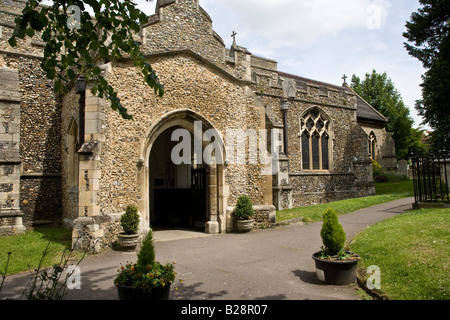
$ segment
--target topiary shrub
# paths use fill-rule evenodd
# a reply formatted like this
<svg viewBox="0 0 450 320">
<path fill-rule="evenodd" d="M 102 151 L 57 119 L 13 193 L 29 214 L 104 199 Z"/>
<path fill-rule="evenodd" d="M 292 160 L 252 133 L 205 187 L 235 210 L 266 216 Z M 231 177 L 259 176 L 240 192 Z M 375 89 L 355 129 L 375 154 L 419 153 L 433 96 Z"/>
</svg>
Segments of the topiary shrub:
<svg viewBox="0 0 450 320">
<path fill-rule="evenodd" d="M 336 255 L 344 248 L 346 237 L 344 230 L 342 226 L 339 222 L 337 212 L 333 209 L 327 209 L 323 214 L 323 223 L 321 231 L 321 235 L 324 247 L 326 254 L 331 256 Z"/>
<path fill-rule="evenodd" d="M 242 220 L 250 220 L 252 219 L 254 215 L 254 211 L 252 202 L 249 196 L 245 195 L 241 195 L 238 199 L 236 207 L 234 214 L 237 219 Z"/>
<path fill-rule="evenodd" d="M 127 207 L 126 211 L 121 217 L 120 222 L 122 227 L 125 234 L 128 235 L 136 234 L 138 230 L 140 218 L 139 216 L 137 207 L 131 205 Z"/>
<path fill-rule="evenodd" d="M 137 263 L 137 267 L 143 272 L 146 270 L 148 266 L 155 266 L 155 251 L 153 241 L 153 237 L 152 230 L 149 230 L 148 234 L 145 237 L 142 243 L 142 246 L 137 256 L 138 258 Z"/>
</svg>

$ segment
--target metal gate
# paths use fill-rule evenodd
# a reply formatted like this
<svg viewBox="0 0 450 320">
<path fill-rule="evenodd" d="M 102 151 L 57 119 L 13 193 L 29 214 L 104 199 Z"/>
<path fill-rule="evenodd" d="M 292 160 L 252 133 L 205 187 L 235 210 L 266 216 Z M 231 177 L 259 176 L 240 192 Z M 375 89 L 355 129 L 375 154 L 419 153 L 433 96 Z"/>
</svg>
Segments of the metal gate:
<svg viewBox="0 0 450 320">
<path fill-rule="evenodd" d="M 413 155 L 411 158 L 412 162 L 415 198 L 416 203 L 423 202 L 439 202 L 450 203 L 449 187 L 450 171 L 450 156 L 446 153 L 438 154 L 421 155 L 417 156 Z"/>
</svg>

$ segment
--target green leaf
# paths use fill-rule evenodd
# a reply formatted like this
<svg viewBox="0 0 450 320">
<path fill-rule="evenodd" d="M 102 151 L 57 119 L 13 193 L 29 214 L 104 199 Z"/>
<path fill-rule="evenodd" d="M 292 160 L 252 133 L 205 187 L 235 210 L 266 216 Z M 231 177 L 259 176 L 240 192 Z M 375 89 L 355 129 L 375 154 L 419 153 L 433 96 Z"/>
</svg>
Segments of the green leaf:
<svg viewBox="0 0 450 320">
<path fill-rule="evenodd" d="M 101 73 L 101 69 L 97 66 L 95 66 L 92 70 L 92 71 L 94 75 L 99 76 Z"/>
<path fill-rule="evenodd" d="M 67 66 L 73 66 L 74 64 L 74 55 L 72 53 L 68 53 L 66 57 L 68 58 L 66 60 Z"/>
<path fill-rule="evenodd" d="M 9 45 L 13 47 L 15 47 L 17 44 L 17 42 L 15 37 L 11 37 L 8 41 Z"/>
<path fill-rule="evenodd" d="M 17 29 L 17 37 L 20 37 L 18 38 L 22 39 L 24 38 L 26 34 L 26 30 L 21 28 Z"/>
<path fill-rule="evenodd" d="M 62 85 L 61 81 L 60 80 L 56 80 L 54 84 L 54 92 L 57 93 L 61 91 Z"/>
<path fill-rule="evenodd" d="M 67 76 L 72 80 L 74 80 L 76 77 L 76 75 L 74 71 L 72 70 L 74 69 L 68 69 L 67 72 Z"/>
<path fill-rule="evenodd" d="M 91 41 L 89 47 L 91 50 L 96 51 L 99 49 L 99 43 L 96 41 Z"/>
<path fill-rule="evenodd" d="M 108 50 L 106 47 L 102 46 L 99 51 L 101 57 L 103 58 L 107 58 L 108 56 L 109 51 Z"/>
<path fill-rule="evenodd" d="M 56 73 L 55 69 L 48 69 L 47 72 L 47 77 L 50 79 L 54 79 L 56 75 Z"/>
<path fill-rule="evenodd" d="M 26 29 L 26 35 L 30 37 L 33 37 L 35 34 L 35 30 L 33 28 L 30 28 Z"/>
</svg>

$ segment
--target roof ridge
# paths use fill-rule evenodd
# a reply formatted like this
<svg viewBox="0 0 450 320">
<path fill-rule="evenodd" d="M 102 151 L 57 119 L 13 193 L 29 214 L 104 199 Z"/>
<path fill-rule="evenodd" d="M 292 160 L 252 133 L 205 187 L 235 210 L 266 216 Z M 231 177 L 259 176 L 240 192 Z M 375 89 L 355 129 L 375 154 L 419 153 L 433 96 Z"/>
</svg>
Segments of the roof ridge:
<svg viewBox="0 0 450 320">
<path fill-rule="evenodd" d="M 388 119 L 382 114 L 377 110 L 369 103 L 363 98 L 354 90 L 350 87 L 349 88 L 348 84 L 344 84 L 345 87 L 350 90 L 358 97 L 368 106 L 380 116 L 387 122 L 388 122 Z"/>
<path fill-rule="evenodd" d="M 308 81 L 312 83 L 321 84 L 325 86 L 328 86 L 341 89 L 341 90 L 345 90 L 345 87 L 321 81 L 308 78 L 305 77 L 292 74 L 286 72 L 278 71 L 278 74 L 281 76 L 291 77 L 294 79 L 305 81 Z"/>
</svg>

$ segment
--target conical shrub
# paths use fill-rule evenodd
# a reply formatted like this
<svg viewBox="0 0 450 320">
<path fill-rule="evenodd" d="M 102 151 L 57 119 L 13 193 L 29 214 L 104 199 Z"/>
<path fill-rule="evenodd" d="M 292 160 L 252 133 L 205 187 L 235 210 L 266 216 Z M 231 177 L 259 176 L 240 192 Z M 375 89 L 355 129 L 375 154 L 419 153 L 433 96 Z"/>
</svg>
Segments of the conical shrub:
<svg viewBox="0 0 450 320">
<path fill-rule="evenodd" d="M 155 266 L 155 251 L 154 247 L 153 240 L 152 230 L 149 230 L 142 243 L 142 246 L 138 254 L 137 267 L 140 270 L 146 270 L 148 266 L 156 267 Z"/>
<path fill-rule="evenodd" d="M 328 255 L 335 255 L 339 253 L 344 247 L 346 239 L 346 235 L 342 226 L 339 222 L 337 212 L 333 209 L 327 209 L 323 214 L 323 223 L 321 233 L 323 244 Z"/>
</svg>

